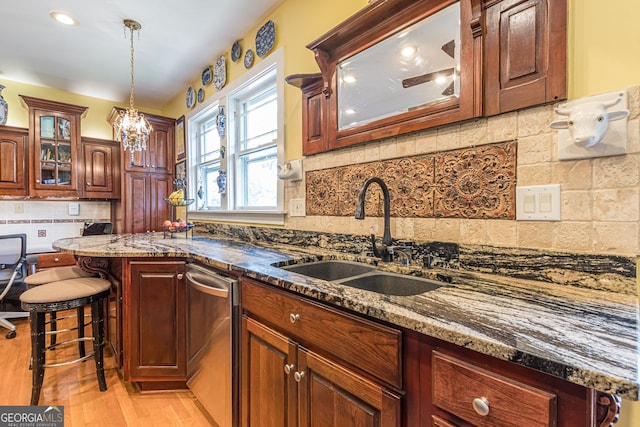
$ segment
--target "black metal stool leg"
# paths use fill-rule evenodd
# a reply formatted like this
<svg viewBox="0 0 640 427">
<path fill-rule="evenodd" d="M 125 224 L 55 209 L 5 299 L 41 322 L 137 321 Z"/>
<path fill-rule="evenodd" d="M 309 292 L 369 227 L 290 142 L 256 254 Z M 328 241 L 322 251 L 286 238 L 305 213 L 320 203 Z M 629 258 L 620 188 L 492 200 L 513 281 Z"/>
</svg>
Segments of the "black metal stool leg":
<svg viewBox="0 0 640 427">
<path fill-rule="evenodd" d="M 92 321 L 94 357 L 96 366 L 96 369 L 99 386 L 100 391 L 106 391 L 107 387 L 104 370 L 104 363 L 103 352 L 105 343 L 104 338 L 104 299 L 100 299 L 93 302 L 91 306 Z"/>
<path fill-rule="evenodd" d="M 85 337 L 84 324 L 84 306 L 79 306 L 81 307 L 77 307 L 77 311 L 76 315 L 77 317 L 78 337 L 81 341 L 78 341 L 79 355 L 80 358 L 85 357 L 86 353 L 85 348 L 85 342 L 81 339 Z"/>
<path fill-rule="evenodd" d="M 43 382 L 44 375 L 45 355 L 45 348 L 46 344 L 45 339 L 45 313 L 41 312 L 32 312 L 30 316 L 31 335 L 32 347 L 32 391 L 30 404 L 33 406 L 38 404 L 40 394 Z"/>
</svg>

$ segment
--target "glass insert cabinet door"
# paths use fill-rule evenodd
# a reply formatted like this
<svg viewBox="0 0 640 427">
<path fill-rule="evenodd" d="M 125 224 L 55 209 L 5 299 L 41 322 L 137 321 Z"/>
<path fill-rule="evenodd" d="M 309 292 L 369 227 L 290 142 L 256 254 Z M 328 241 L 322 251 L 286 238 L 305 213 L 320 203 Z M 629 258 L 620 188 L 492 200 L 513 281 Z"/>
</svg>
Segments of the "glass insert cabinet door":
<svg viewBox="0 0 640 427">
<path fill-rule="evenodd" d="M 68 188 L 73 185 L 75 176 L 75 156 L 76 150 L 74 138 L 74 117 L 60 114 L 49 114 L 43 113 L 37 115 L 36 121 L 37 127 L 35 149 L 40 161 L 36 163 L 36 185 L 41 188 Z"/>
</svg>

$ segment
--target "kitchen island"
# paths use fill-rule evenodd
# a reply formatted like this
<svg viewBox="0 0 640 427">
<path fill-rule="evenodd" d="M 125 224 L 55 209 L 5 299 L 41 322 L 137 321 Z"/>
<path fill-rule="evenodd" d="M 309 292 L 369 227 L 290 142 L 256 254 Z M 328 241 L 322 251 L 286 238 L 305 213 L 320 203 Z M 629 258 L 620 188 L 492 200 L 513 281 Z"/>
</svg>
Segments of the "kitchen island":
<svg viewBox="0 0 640 427">
<path fill-rule="evenodd" d="M 289 264 L 331 258 L 354 259 L 353 256 L 315 248 L 302 248 L 284 245 L 257 245 L 231 240 L 200 237 L 165 239 L 162 233 L 97 236 L 56 240 L 53 246 L 60 251 L 72 253 L 81 258 L 177 258 L 191 260 L 280 288 L 394 326 L 563 379 L 573 384 L 631 400 L 637 400 L 640 383 L 638 375 L 638 302 L 635 296 L 485 274 L 469 273 L 444 269 L 427 269 L 419 273 L 429 277 L 445 277 L 451 282 L 433 291 L 415 296 L 389 296 L 361 290 L 290 272 L 277 267 Z"/>
</svg>

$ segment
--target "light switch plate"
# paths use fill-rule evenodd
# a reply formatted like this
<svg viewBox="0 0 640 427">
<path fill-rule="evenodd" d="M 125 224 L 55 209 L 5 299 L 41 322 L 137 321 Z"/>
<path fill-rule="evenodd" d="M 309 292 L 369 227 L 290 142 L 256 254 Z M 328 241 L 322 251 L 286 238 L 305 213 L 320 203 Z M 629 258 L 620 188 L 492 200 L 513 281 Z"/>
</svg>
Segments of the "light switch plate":
<svg viewBox="0 0 640 427">
<path fill-rule="evenodd" d="M 516 189 L 516 220 L 560 221 L 561 213 L 560 199 L 561 193 L 561 188 L 560 184 L 553 184 L 549 185 L 518 187 Z"/>
<path fill-rule="evenodd" d="M 303 198 L 299 198 L 295 199 L 291 199 L 290 202 L 289 216 L 292 217 L 302 217 L 306 216 L 305 207 L 305 199 Z"/>
</svg>

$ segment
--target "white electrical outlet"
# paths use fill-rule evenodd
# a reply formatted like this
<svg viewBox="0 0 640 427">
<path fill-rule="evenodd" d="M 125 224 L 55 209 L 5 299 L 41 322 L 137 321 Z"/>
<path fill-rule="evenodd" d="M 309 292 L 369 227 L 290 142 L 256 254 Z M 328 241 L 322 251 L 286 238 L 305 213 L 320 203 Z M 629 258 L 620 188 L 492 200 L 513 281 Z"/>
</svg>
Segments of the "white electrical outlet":
<svg viewBox="0 0 640 427">
<path fill-rule="evenodd" d="M 290 202 L 289 212 L 289 216 L 294 217 L 302 217 L 306 216 L 305 207 L 305 199 L 303 198 L 298 198 L 296 199 L 291 199 Z"/>
<path fill-rule="evenodd" d="M 519 220 L 559 221 L 560 221 L 560 207 L 560 197 L 561 193 L 559 184 L 519 187 L 516 188 L 516 219 Z"/>
<path fill-rule="evenodd" d="M 24 204 L 20 202 L 14 204 L 14 213 L 19 214 L 23 214 L 24 212 Z"/>
<path fill-rule="evenodd" d="M 71 216 L 75 216 L 79 215 L 79 211 L 80 207 L 79 203 L 73 202 L 72 202 L 68 204 L 68 214 Z"/>
</svg>

